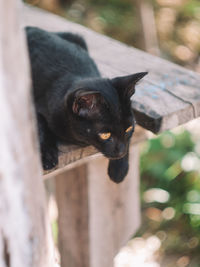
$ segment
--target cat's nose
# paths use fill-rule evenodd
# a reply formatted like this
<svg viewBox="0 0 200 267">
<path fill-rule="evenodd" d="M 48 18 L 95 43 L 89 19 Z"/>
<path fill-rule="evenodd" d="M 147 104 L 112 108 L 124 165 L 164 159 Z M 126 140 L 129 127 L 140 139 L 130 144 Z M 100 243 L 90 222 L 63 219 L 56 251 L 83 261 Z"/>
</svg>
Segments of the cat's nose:
<svg viewBox="0 0 200 267">
<path fill-rule="evenodd" d="M 116 156 L 120 158 L 124 156 L 125 156 L 126 152 L 126 148 L 125 144 L 121 143 L 117 145 L 116 150 Z"/>
</svg>

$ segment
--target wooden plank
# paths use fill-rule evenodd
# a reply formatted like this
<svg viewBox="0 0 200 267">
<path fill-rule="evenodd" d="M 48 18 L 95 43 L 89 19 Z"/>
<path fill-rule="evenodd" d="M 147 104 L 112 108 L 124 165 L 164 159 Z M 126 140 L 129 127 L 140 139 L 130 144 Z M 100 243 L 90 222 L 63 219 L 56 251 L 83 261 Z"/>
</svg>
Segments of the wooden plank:
<svg viewBox="0 0 200 267">
<path fill-rule="evenodd" d="M 34 25 L 52 31 L 70 31 L 78 33 L 84 36 L 88 44 L 91 56 L 94 58 L 101 71 L 104 76 L 112 77 L 118 75 L 123 75 L 141 71 L 149 71 L 149 75 L 145 79 L 139 86 L 133 99 L 133 106 L 138 124 L 156 133 L 173 128 L 179 125 L 200 116 L 200 75 L 163 59 L 153 56 L 134 48 L 125 45 L 119 42 L 90 30 L 80 25 L 68 21 L 64 19 L 35 8 L 24 7 L 24 25 Z"/>
<path fill-rule="evenodd" d="M 0 142 L 0 221 L 0 266 L 3 267 L 13 266 L 18 267 L 54 267 L 53 242 L 51 238 L 50 227 L 46 214 L 45 194 L 41 176 L 41 170 L 38 153 L 38 145 L 36 139 L 36 135 L 35 118 L 33 114 L 33 107 L 30 90 L 30 79 L 27 49 L 25 45 L 25 37 L 19 26 L 19 20 L 21 16 L 19 13 L 19 5 L 20 1 L 13 0 L 9 1 L 0 1 L 0 114 L 0 123 L 1 127 Z"/>
<path fill-rule="evenodd" d="M 137 145 L 133 145 L 130 150 L 130 170 L 125 180 L 120 184 L 115 184 L 108 178 L 107 171 L 108 160 L 102 157 L 92 159 L 80 167 L 72 169 L 56 177 L 56 183 L 57 201 L 59 213 L 59 241 L 61 256 L 61 266 L 80 267 L 109 267 L 113 266 L 113 259 L 119 250 L 131 237 L 135 232 L 139 226 L 140 222 L 139 175 L 139 153 Z"/>
</svg>

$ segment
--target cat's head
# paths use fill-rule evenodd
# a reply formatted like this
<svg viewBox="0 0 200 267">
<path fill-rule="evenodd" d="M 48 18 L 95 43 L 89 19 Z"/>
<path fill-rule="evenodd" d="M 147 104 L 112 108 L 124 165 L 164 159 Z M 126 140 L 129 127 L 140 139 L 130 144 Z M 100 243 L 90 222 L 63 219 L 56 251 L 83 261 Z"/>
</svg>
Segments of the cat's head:
<svg viewBox="0 0 200 267">
<path fill-rule="evenodd" d="M 136 83 L 145 76 L 148 72 L 142 72 L 131 75 L 109 79 L 100 78 L 83 80 L 73 85 L 76 87 L 72 92 L 67 94 L 65 100 L 67 111 L 69 115 L 69 123 L 71 139 L 75 143 L 92 145 L 110 159 L 118 159 L 123 157 L 127 152 L 130 138 L 134 131 L 135 122 L 133 113 L 132 111 L 130 98 L 134 94 Z"/>
</svg>

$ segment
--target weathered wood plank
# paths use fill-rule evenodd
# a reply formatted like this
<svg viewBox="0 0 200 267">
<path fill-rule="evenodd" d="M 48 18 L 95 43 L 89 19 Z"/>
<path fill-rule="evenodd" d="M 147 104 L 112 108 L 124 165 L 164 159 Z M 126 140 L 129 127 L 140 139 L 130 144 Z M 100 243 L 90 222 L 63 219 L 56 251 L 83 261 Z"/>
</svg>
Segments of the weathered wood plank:
<svg viewBox="0 0 200 267">
<path fill-rule="evenodd" d="M 101 71 L 104 76 L 112 77 L 118 75 L 122 75 L 142 71 L 149 71 L 149 75 L 145 78 L 145 82 L 143 82 L 138 86 L 137 91 L 133 99 L 133 108 L 135 111 L 138 124 L 156 133 L 173 128 L 179 125 L 200 116 L 200 75 L 157 57 L 153 56 L 134 48 L 125 45 L 119 42 L 90 30 L 80 25 L 70 22 L 59 17 L 37 9 L 24 7 L 24 24 L 38 26 L 51 31 L 70 31 L 78 33 L 84 36 L 88 44 L 91 56 L 94 58 Z"/>
<path fill-rule="evenodd" d="M 59 241 L 61 256 L 61 266 L 80 267 L 109 267 L 113 266 L 113 259 L 121 247 L 128 241 L 139 226 L 140 222 L 139 185 L 139 155 L 137 145 L 133 145 L 130 150 L 130 171 L 123 183 L 116 185 L 108 178 L 107 171 L 107 160 L 103 157 L 92 159 L 80 167 L 72 169 L 56 177 L 56 181 L 57 201 L 59 213 Z"/>
<path fill-rule="evenodd" d="M 45 194 L 41 177 L 41 170 L 38 153 L 38 147 L 36 137 L 35 117 L 33 115 L 33 107 L 30 90 L 30 79 L 27 49 L 25 45 L 25 37 L 19 26 L 19 18 L 22 16 L 19 13 L 19 1 L 13 0 L 9 1 L 0 1 L 0 114 L 1 112 L 0 121 L 1 128 L 0 139 L 0 267 L 54 267 L 53 243 L 50 232 L 50 226 L 46 215 Z"/>
<path fill-rule="evenodd" d="M 90 236 L 92 237 L 90 240 L 90 249 L 91 259 L 90 261 L 91 267 L 101 267 L 103 266 L 108 267 L 113 266 L 113 259 L 119 251 L 121 249 L 137 230 L 140 224 L 140 208 L 139 185 L 139 156 L 138 145 L 133 145 L 130 150 L 130 167 L 129 172 L 126 178 L 122 183 L 117 185 L 108 179 L 106 172 L 107 172 L 106 167 L 107 163 L 105 159 L 101 158 L 94 165 L 92 161 L 89 164 L 90 181 L 89 188 L 90 205 L 89 210 L 91 211 L 90 222 Z"/>
<path fill-rule="evenodd" d="M 90 216 L 88 208 L 89 203 L 87 166 L 83 164 L 79 167 L 77 167 L 57 176 L 55 181 L 56 183 L 56 195 L 59 215 L 58 219 L 59 237 L 59 248 L 61 256 L 61 266 L 80 267 L 89 267 L 89 237 L 88 233 L 89 225 L 89 216 Z"/>
</svg>

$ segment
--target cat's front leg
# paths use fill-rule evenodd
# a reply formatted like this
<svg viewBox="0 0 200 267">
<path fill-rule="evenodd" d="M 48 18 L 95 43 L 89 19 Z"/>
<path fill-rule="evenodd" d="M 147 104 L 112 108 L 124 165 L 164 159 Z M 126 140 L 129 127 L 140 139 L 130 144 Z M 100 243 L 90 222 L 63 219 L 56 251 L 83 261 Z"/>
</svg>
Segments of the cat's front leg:
<svg viewBox="0 0 200 267">
<path fill-rule="evenodd" d="M 115 182 L 115 183 L 119 183 L 122 182 L 126 175 L 127 175 L 129 167 L 128 158 L 128 152 L 123 158 L 115 160 L 109 160 L 108 170 L 108 174 L 111 180 Z"/>
<path fill-rule="evenodd" d="M 40 146 L 41 157 L 42 165 L 44 170 L 48 170 L 54 168 L 58 163 L 58 150 L 57 145 L 56 138 L 53 133 L 49 129 L 46 121 L 42 115 L 38 113 L 37 115 L 38 127 L 38 131 Z"/>
</svg>

